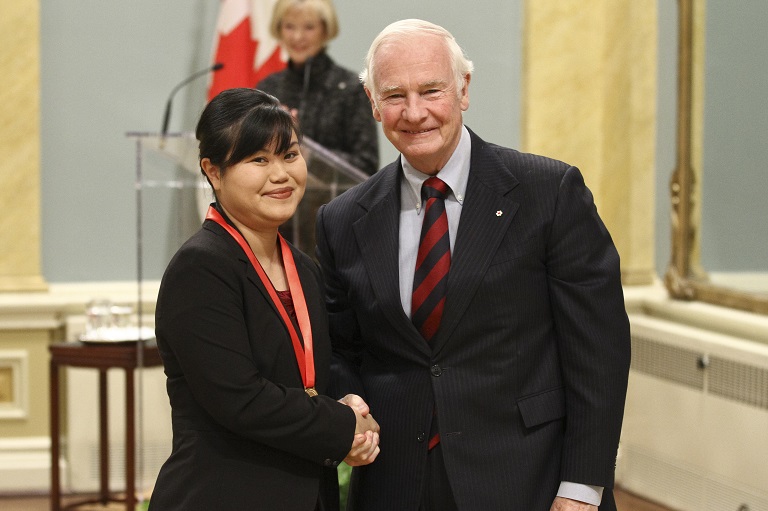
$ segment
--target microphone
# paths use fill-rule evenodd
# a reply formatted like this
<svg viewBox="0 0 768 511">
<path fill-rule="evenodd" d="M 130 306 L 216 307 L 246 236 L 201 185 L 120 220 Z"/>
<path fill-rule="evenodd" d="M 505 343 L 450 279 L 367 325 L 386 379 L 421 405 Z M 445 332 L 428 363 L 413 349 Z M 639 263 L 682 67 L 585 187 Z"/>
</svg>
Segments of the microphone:
<svg viewBox="0 0 768 511">
<path fill-rule="evenodd" d="M 311 69 L 314 57 L 308 57 L 304 63 L 303 82 L 302 90 L 299 103 L 298 112 L 297 116 L 300 124 L 305 110 L 306 103 L 310 82 L 311 73 Z"/>
<path fill-rule="evenodd" d="M 164 141 L 167 134 L 171 111 L 172 99 L 176 92 L 191 81 L 199 77 L 209 73 L 218 71 L 224 67 L 224 63 L 215 63 L 214 65 L 194 73 L 183 80 L 173 88 L 168 98 L 166 105 L 161 132 L 161 140 Z"/>
</svg>

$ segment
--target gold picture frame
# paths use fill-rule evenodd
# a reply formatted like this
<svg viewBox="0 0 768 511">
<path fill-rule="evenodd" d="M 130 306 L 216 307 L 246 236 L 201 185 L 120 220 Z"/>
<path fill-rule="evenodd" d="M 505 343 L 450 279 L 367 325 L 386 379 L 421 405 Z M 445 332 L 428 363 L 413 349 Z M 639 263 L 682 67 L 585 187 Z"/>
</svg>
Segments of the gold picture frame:
<svg viewBox="0 0 768 511">
<path fill-rule="evenodd" d="M 702 24 L 697 22 L 696 6 L 703 6 L 702 0 L 678 0 L 678 72 L 677 111 L 677 147 L 676 164 L 670 184 L 672 209 L 671 228 L 672 237 L 671 260 L 664 279 L 669 293 L 675 299 L 696 300 L 727 307 L 768 315 L 768 296 L 716 285 L 712 283 L 700 264 L 701 170 L 692 164 L 697 142 L 694 138 L 696 126 L 695 120 L 700 113 L 694 110 L 694 96 L 700 90 L 702 78 L 696 67 L 702 57 L 697 52 L 703 49 L 703 36 L 695 32 Z"/>
</svg>

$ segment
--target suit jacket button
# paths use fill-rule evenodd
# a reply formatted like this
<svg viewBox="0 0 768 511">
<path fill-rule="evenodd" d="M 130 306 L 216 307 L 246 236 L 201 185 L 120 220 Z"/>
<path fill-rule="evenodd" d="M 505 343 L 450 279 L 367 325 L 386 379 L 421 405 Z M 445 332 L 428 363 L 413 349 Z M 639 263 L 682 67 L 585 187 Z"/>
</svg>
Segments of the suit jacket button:
<svg viewBox="0 0 768 511">
<path fill-rule="evenodd" d="M 417 437 L 417 441 L 420 443 L 424 442 L 426 439 L 426 433 L 422 432 L 421 431 Z"/>
<path fill-rule="evenodd" d="M 325 461 L 324 459 L 324 466 L 329 467 L 336 467 L 338 464 L 339 463 L 330 459 L 326 459 Z"/>
<path fill-rule="evenodd" d="M 430 369 L 431 374 L 436 377 L 437 377 L 441 376 L 442 372 L 442 370 L 439 365 L 433 365 Z"/>
</svg>

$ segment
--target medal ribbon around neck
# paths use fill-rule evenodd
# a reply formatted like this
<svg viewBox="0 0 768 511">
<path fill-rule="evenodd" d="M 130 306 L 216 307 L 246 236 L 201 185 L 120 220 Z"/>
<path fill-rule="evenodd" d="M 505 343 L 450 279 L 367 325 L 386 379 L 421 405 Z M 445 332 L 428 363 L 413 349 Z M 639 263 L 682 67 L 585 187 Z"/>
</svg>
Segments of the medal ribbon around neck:
<svg viewBox="0 0 768 511">
<path fill-rule="evenodd" d="M 317 396 L 315 388 L 315 370 L 311 327 L 306 302 L 293 255 L 285 239 L 278 233 L 283 261 L 299 327 L 304 341 L 303 348 L 295 328 L 272 283 L 241 233 L 225 221 L 221 214 L 211 205 L 206 215 L 206 219 L 212 220 L 221 226 L 234 238 L 244 251 L 261 280 L 287 328 L 290 336 L 306 393 L 312 397 Z"/>
</svg>

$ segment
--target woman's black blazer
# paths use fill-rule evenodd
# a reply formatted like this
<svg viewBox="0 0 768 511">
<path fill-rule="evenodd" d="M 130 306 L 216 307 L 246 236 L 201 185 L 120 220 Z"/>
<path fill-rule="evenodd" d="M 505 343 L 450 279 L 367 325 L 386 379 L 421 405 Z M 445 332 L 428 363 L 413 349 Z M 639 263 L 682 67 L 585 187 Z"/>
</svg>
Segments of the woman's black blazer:
<svg viewBox="0 0 768 511">
<path fill-rule="evenodd" d="M 181 510 L 278 510 L 314 511 L 321 491 L 326 491 L 332 500 L 324 506 L 334 508 L 335 466 L 348 454 L 356 427 L 353 410 L 323 395 L 311 399 L 305 392 L 288 332 L 260 279 L 240 246 L 221 226 L 209 220 L 176 252 L 163 277 L 156 308 L 156 337 L 164 365 L 172 411 L 173 433 L 172 453 L 161 469 L 150 503 L 152 511 Z M 311 259 L 294 249 L 294 254 L 312 325 L 318 391 L 322 394 L 329 380 L 330 346 L 320 271 Z M 331 481 L 331 487 L 320 490 L 323 477 Z"/>
</svg>

